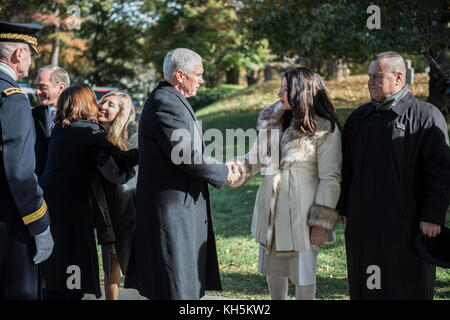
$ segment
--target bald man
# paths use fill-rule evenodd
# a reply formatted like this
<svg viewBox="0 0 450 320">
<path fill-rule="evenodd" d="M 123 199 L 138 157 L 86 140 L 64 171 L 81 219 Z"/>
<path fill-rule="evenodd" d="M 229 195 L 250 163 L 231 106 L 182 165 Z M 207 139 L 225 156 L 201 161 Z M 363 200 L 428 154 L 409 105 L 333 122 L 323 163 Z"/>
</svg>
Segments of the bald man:
<svg viewBox="0 0 450 320">
<path fill-rule="evenodd" d="M 405 83 L 406 67 L 402 56 L 395 52 L 386 52 L 376 56 L 370 64 L 368 87 L 372 101 L 357 108 L 346 121 L 342 135 L 343 143 L 342 192 L 338 208 L 347 223 L 345 232 L 350 299 L 433 299 L 436 268 L 420 258 L 414 246 L 414 238 L 420 232 L 432 238 L 440 233 L 450 201 L 450 154 L 447 127 L 444 117 L 437 108 L 414 97 Z"/>
</svg>

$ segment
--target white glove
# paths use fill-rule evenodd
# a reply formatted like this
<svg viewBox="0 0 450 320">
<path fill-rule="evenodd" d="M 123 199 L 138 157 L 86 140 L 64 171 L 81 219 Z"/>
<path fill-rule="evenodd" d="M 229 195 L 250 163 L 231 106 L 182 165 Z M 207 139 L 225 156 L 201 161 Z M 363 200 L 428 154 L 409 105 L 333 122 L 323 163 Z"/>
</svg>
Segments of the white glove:
<svg viewBox="0 0 450 320">
<path fill-rule="evenodd" d="M 35 236 L 36 250 L 36 254 L 33 258 L 33 263 L 38 264 L 46 260 L 51 254 L 54 246 L 54 242 L 50 231 L 50 226 L 48 226 L 46 230 L 43 232 Z"/>
</svg>

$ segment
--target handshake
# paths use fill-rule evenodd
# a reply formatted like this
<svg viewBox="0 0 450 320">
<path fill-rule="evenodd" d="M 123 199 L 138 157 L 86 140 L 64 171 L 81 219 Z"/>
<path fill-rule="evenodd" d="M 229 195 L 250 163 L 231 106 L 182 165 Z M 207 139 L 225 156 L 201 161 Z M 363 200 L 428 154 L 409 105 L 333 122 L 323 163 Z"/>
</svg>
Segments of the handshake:
<svg viewBox="0 0 450 320">
<path fill-rule="evenodd" d="M 228 184 L 232 184 L 239 180 L 242 175 L 242 171 L 240 167 L 233 161 L 230 161 L 224 164 L 228 167 L 227 185 Z"/>
</svg>

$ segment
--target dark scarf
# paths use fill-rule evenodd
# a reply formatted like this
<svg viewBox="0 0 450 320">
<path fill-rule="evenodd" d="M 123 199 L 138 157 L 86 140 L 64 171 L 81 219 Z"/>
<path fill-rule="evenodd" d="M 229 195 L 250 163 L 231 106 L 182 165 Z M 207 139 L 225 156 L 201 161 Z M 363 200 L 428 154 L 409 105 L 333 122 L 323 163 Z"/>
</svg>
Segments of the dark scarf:
<svg viewBox="0 0 450 320">
<path fill-rule="evenodd" d="M 376 107 L 377 110 L 380 110 L 385 111 L 390 109 L 396 105 L 408 92 L 408 87 L 406 84 L 401 90 L 391 96 L 387 98 L 381 102 L 378 102 L 372 99 L 372 103 L 374 103 Z"/>
</svg>

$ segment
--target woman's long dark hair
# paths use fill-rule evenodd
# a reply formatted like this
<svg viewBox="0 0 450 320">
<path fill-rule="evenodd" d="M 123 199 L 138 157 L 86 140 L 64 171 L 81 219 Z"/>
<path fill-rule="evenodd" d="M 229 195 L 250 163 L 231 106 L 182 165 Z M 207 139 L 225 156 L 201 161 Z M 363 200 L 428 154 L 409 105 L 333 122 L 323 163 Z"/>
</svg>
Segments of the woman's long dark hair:
<svg viewBox="0 0 450 320">
<path fill-rule="evenodd" d="M 334 131 L 336 124 L 340 130 L 340 127 L 333 104 L 327 96 L 325 85 L 320 76 L 307 68 L 300 67 L 292 69 L 286 71 L 283 76 L 287 82 L 287 95 L 291 110 L 285 111 L 282 121 L 283 129 L 288 127 L 293 117 L 295 120 L 295 126 L 300 130 L 310 136 L 315 135 L 316 127 L 314 120 L 314 114 L 330 121 L 331 125 L 331 130 Z"/>
</svg>

